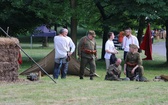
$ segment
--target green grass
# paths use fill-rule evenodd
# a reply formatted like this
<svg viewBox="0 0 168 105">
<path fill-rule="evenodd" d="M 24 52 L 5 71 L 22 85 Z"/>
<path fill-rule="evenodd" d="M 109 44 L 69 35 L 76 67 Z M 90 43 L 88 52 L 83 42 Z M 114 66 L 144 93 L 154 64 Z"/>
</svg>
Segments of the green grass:
<svg viewBox="0 0 168 105">
<path fill-rule="evenodd" d="M 147 82 L 123 81 L 104 81 L 105 71 L 105 61 L 101 60 L 96 61 L 97 67 L 96 73 L 101 77 L 97 77 L 92 81 L 89 80 L 89 77 L 85 77 L 84 80 L 79 80 L 78 76 L 67 75 L 67 79 L 60 79 L 56 80 L 56 84 L 52 81 L 46 76 L 43 76 L 40 81 L 32 82 L 26 81 L 14 83 L 10 83 L 0 82 L 0 105 L 167 105 L 168 103 L 167 96 L 168 98 L 168 86 L 167 82 L 153 82 L 152 79 L 156 76 L 163 74 L 168 75 L 168 65 L 165 64 L 166 58 L 158 55 L 153 55 L 154 60 L 150 61 L 142 61 L 145 69 L 145 76 L 151 81 Z M 29 48 L 29 44 L 22 44 L 24 51 L 28 53 L 31 56 L 37 61 L 47 55 L 53 48 L 53 44 L 51 43 L 49 48 L 45 48 L 41 47 L 41 44 L 34 44 L 32 49 Z M 18 71 L 20 72 L 30 67 L 33 63 L 26 56 L 22 54 L 23 56 L 23 63 Z M 117 57 L 122 58 L 123 52 L 121 49 Z M 18 76 L 22 79 L 26 79 L 26 76 Z M 143 51 L 141 54 L 143 59 L 145 57 Z M 122 72 L 121 77 L 125 77 Z M 102 51 L 99 47 L 98 52 Z M 100 44 L 101 39 L 98 39 Z M 100 59 L 100 53 L 99 56 Z M 122 64 L 123 66 L 123 61 Z"/>
</svg>

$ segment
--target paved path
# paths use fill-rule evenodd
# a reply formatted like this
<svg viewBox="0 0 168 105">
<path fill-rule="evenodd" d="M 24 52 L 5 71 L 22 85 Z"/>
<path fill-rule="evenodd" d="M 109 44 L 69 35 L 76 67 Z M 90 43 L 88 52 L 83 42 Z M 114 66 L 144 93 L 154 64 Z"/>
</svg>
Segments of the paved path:
<svg viewBox="0 0 168 105">
<path fill-rule="evenodd" d="M 156 54 L 161 55 L 166 57 L 166 49 L 165 42 L 157 42 L 159 43 L 154 43 L 152 46 L 152 50 L 153 54 Z"/>
<path fill-rule="evenodd" d="M 152 44 L 152 53 L 155 54 L 163 56 L 167 57 L 166 56 L 166 51 L 165 42 L 160 42 Z M 102 46 L 97 46 L 97 48 L 102 48 Z"/>
</svg>

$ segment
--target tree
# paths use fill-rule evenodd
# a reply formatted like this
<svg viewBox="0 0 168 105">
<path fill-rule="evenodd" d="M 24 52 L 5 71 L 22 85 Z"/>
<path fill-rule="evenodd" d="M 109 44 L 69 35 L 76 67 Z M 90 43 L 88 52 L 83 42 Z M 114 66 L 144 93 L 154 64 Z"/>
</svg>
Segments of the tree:
<svg viewBox="0 0 168 105">
<path fill-rule="evenodd" d="M 75 44 L 76 46 L 77 44 L 77 20 L 76 15 L 77 15 L 75 11 L 77 5 L 77 1 L 75 0 L 71 0 L 71 7 L 73 11 L 73 13 L 71 19 L 71 37 Z M 76 49 L 73 55 L 76 59 Z"/>
<path fill-rule="evenodd" d="M 20 0 L 22 1 L 14 0 L 1 0 L 0 2 L 1 6 L 0 8 L 2 12 L 0 14 L 0 19 L 1 27 L 5 28 L 9 26 L 10 28 L 10 33 L 11 35 L 15 35 L 17 33 L 23 33 L 27 31 L 33 30 L 36 27 L 42 24 L 50 24 L 52 25 L 56 23 L 66 23 L 67 18 L 69 18 L 66 13 L 64 16 L 64 12 L 68 13 L 68 10 L 65 5 L 68 3 L 63 1 L 65 0 L 59 0 L 55 1 L 51 0 Z M 62 8 L 63 5 L 66 8 Z M 60 12 L 61 11 L 63 12 Z"/>
</svg>

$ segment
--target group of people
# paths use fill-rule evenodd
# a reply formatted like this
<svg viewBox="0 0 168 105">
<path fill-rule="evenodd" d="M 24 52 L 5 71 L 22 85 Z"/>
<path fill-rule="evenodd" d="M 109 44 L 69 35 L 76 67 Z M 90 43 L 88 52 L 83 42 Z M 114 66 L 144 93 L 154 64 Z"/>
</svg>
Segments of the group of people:
<svg viewBox="0 0 168 105">
<path fill-rule="evenodd" d="M 122 48 L 124 49 L 124 57 L 123 55 L 124 63 L 124 73 L 129 80 L 135 80 L 141 81 L 143 76 L 143 69 L 142 62 L 140 56 L 138 52 L 139 44 L 137 38 L 131 34 L 131 29 L 129 28 L 124 29 L 125 35 L 123 38 Z M 68 69 L 68 60 L 67 60 L 75 50 L 75 46 L 76 47 L 71 38 L 67 36 L 68 32 L 67 28 L 63 28 L 60 30 L 60 34 L 54 37 L 55 57 L 55 65 L 54 69 L 53 78 L 58 79 L 61 71 L 61 79 L 66 78 L 66 76 Z M 84 71 L 87 65 L 91 66 L 90 67 L 90 80 L 93 80 L 94 74 L 95 76 L 96 64 L 95 62 L 97 57 L 96 43 L 95 39 L 96 35 L 95 31 L 91 30 L 89 30 L 86 36 L 82 37 L 79 42 L 77 47 L 78 49 L 78 56 L 80 59 L 80 69 L 79 78 L 82 79 L 84 78 Z M 122 67 L 121 64 L 122 60 L 121 59 L 116 57 L 116 54 L 120 53 L 119 52 L 115 47 L 113 41 L 114 37 L 114 33 L 113 32 L 109 32 L 107 36 L 108 36 L 108 39 L 105 45 L 105 55 L 104 55 L 106 66 L 106 70 L 107 74 L 105 79 L 108 80 L 121 80 L 120 76 Z"/>
<path fill-rule="evenodd" d="M 58 79 L 58 78 L 61 73 L 61 77 L 62 79 L 66 78 L 67 70 L 68 72 L 68 67 L 69 59 L 72 54 L 75 50 L 75 46 L 76 47 L 71 38 L 67 36 L 68 32 L 69 31 L 65 28 L 62 28 L 59 33 L 59 35 L 55 36 L 54 39 L 55 57 L 55 63 L 53 77 L 54 79 Z M 81 38 L 78 45 L 78 55 L 81 60 L 80 65 L 80 73 L 79 75 L 80 79 L 83 79 L 84 73 L 84 71 L 88 63 L 90 66 L 90 80 L 93 80 L 93 78 L 96 68 L 95 60 L 97 57 L 96 42 L 94 38 L 96 37 L 95 31 L 91 30 L 90 29 L 87 33 L 87 35 Z"/>
<path fill-rule="evenodd" d="M 144 71 L 142 64 L 142 59 L 141 61 L 140 55 L 138 51 L 139 45 L 139 43 L 137 39 L 134 35 L 131 34 L 131 29 L 129 28 L 124 29 L 125 35 L 123 38 L 122 43 L 122 48 L 124 51 L 123 57 L 124 61 L 124 73 L 126 76 L 126 78 L 121 79 L 120 77 L 122 68 L 121 64 L 122 60 L 121 59 L 116 57 L 116 56 L 114 55 L 119 53 L 115 48 L 114 44 L 112 40 L 114 39 L 114 33 L 110 32 L 109 31 L 108 38 L 108 39 L 105 45 L 105 52 L 106 52 L 104 57 L 106 62 L 106 67 L 107 75 L 105 76 L 105 80 L 131 80 L 144 81 L 143 73 Z"/>
</svg>

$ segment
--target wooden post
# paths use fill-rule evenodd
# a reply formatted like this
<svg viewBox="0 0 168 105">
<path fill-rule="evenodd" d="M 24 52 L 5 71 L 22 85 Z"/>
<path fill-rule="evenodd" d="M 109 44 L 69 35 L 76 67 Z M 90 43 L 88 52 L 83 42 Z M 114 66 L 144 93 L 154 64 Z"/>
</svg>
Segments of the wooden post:
<svg viewBox="0 0 168 105">
<path fill-rule="evenodd" d="M 41 71 L 39 71 L 38 73 L 39 81 L 41 78 Z"/>
</svg>

